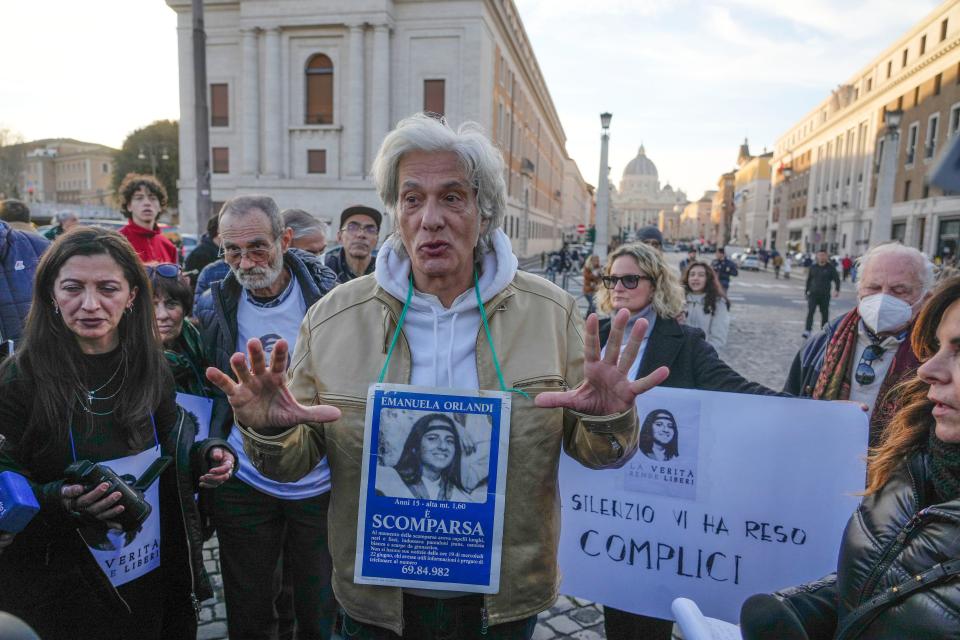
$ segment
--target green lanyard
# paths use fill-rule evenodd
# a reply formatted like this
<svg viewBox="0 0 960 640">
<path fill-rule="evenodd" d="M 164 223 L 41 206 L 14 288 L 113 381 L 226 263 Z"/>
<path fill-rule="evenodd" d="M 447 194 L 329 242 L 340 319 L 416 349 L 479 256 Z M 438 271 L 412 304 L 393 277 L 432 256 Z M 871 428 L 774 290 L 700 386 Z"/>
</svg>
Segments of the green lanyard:
<svg viewBox="0 0 960 640">
<path fill-rule="evenodd" d="M 494 345 L 480 294 L 477 273 L 474 269 L 474 287 L 477 303 L 485 333 L 491 352 L 501 391 L 512 393 L 518 393 L 530 400 L 529 395 L 523 391 L 515 388 L 507 388 L 503 376 L 499 361 Z M 384 379 L 395 347 L 402 329 L 408 309 L 412 300 L 413 290 L 413 276 L 411 271 L 409 281 L 407 296 L 387 353 L 387 357 L 379 376 L 378 383 L 382 383 Z"/>
</svg>

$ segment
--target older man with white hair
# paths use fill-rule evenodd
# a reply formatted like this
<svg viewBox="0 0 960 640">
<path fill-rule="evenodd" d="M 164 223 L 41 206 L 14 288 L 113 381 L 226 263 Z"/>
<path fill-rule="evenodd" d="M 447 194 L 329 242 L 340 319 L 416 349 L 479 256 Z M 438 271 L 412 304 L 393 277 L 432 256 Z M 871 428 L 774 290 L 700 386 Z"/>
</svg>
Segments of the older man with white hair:
<svg viewBox="0 0 960 640">
<path fill-rule="evenodd" d="M 343 635 L 353 638 L 531 638 L 538 613 L 553 605 L 558 593 L 557 555 L 560 520 L 558 465 L 561 448 L 589 468 L 622 466 L 636 450 L 638 431 L 634 398 L 667 377 L 665 366 L 634 382 L 626 375 L 638 352 L 647 322 L 637 321 L 624 351 L 611 350 L 601 359 L 596 315 L 587 320 L 585 333 L 573 297 L 547 281 L 520 271 L 508 238 L 500 229 L 506 206 L 503 159 L 499 151 L 472 125 L 454 131 L 443 121 L 420 114 L 403 121 L 385 138 L 372 168 L 379 195 L 397 221 L 397 228 L 378 255 L 375 273 L 341 284 L 309 311 L 300 331 L 288 381 L 285 342 L 275 346 L 269 366 L 260 343 L 250 340 L 247 356 L 237 352 L 230 361 L 238 382 L 213 368 L 206 375 L 228 395 L 252 461 L 267 477 L 293 481 L 327 454 L 331 472 L 330 538 L 336 597 L 345 610 Z M 369 388 L 384 371 L 384 382 L 435 388 L 512 391 L 509 442 L 504 505 L 499 592 L 483 594 L 415 589 L 355 583 L 355 569 L 366 403 Z M 624 310 L 614 319 L 611 340 L 620 344 L 629 314 Z"/>
<path fill-rule="evenodd" d="M 870 249 L 859 261 L 858 307 L 833 320 L 809 340 L 795 358 L 784 391 L 798 396 L 832 400 L 851 400 L 867 405 L 870 416 L 870 446 L 876 446 L 895 407 L 887 393 L 896 383 L 913 374 L 919 364 L 908 339 L 912 325 L 934 281 L 933 265 L 925 255 L 916 249 L 896 243 L 886 243 Z"/>
<path fill-rule="evenodd" d="M 79 224 L 79 219 L 76 213 L 72 211 L 67 210 L 58 212 L 53 217 L 54 226 L 42 233 L 46 239 L 52 241 L 75 226 Z"/>
</svg>

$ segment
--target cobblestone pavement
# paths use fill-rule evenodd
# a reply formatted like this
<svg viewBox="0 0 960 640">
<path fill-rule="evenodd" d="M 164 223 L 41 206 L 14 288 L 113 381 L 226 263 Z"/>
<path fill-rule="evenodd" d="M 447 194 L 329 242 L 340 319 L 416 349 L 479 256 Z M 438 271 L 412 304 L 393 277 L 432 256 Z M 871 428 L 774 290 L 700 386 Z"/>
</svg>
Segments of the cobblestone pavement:
<svg viewBox="0 0 960 640">
<path fill-rule="evenodd" d="M 804 270 L 796 269 L 790 288 L 780 287 L 774 290 L 782 295 L 783 304 L 751 304 L 751 291 L 774 282 L 772 274 L 766 272 L 743 274 L 733 282 L 730 293 L 734 300 L 731 312 L 732 316 L 728 342 L 721 355 L 731 366 L 745 377 L 779 390 L 785 382 L 791 361 L 804 342 L 801 336 L 807 307 L 802 303 Z M 552 608 L 541 614 L 533 640 L 598 640 L 604 638 L 601 609 L 594 603 L 562 595 Z M 204 556 L 206 567 L 212 578 L 216 597 L 203 605 L 198 636 L 200 640 L 226 639 L 226 616 L 219 565 L 217 541 L 214 537 L 205 547 Z M 854 305 L 849 283 L 844 285 L 847 292 L 831 305 L 831 318 L 850 309 Z M 587 308 L 580 292 L 581 279 L 575 276 L 568 279 L 567 289 L 577 297 L 582 309 Z M 670 258 L 673 263 L 680 259 L 679 254 Z"/>
</svg>

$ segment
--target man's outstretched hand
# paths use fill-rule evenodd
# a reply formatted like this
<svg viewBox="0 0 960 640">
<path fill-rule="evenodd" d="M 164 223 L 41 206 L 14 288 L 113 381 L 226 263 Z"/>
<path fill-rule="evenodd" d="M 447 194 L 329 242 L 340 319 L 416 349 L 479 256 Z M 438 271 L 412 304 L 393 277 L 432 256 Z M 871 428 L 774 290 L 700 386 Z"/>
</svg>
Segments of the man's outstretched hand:
<svg viewBox="0 0 960 640">
<path fill-rule="evenodd" d="M 305 406 L 296 401 L 286 386 L 286 370 L 288 358 L 288 346 L 286 340 L 277 341 L 271 355 L 269 367 L 266 361 L 266 354 L 259 339 L 254 338 L 247 341 L 248 356 L 240 352 L 236 353 L 230 358 L 231 367 L 236 377 L 236 382 L 217 368 L 211 367 L 206 370 L 206 377 L 225 394 L 233 410 L 236 421 L 242 426 L 255 429 L 268 428 L 288 428 L 304 422 L 330 422 L 339 419 L 341 410 L 329 405 Z"/>
<path fill-rule="evenodd" d="M 629 380 L 629 371 L 636 358 L 648 325 L 646 319 L 639 319 L 634 325 L 630 333 L 628 342 L 621 355 L 620 347 L 624 331 L 630 315 L 627 310 L 623 309 L 617 313 L 612 322 L 605 355 L 601 360 L 600 353 L 599 322 L 596 314 L 592 314 L 587 318 L 584 348 L 584 381 L 577 389 L 564 392 L 545 392 L 536 396 L 535 405 L 542 408 L 567 408 L 589 415 L 600 416 L 623 413 L 633 406 L 636 396 L 663 382 L 669 375 L 668 367 L 660 367 L 647 376 L 635 381 Z"/>
</svg>

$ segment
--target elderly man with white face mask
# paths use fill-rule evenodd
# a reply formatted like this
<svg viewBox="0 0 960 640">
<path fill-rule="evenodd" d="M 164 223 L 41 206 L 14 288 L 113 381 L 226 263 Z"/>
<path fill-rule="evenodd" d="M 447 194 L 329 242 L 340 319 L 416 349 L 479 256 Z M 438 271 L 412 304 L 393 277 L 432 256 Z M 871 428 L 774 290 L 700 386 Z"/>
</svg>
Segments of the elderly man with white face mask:
<svg viewBox="0 0 960 640">
<path fill-rule="evenodd" d="M 809 340 L 795 358 L 784 391 L 798 396 L 830 400 L 851 400 L 867 405 L 870 418 L 870 446 L 877 445 L 886 423 L 895 408 L 887 393 L 896 383 L 915 372 L 918 362 L 907 338 L 915 318 L 933 283 L 933 265 L 920 251 L 894 242 L 873 247 L 861 258 L 858 269 L 862 276 L 859 283 L 857 308 L 833 320 Z"/>
</svg>

